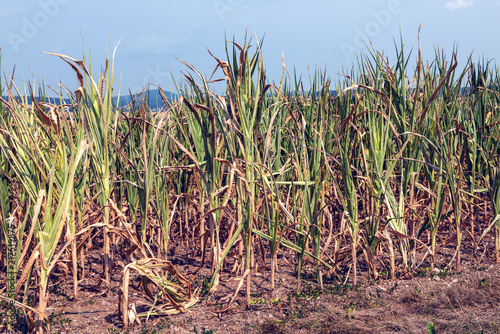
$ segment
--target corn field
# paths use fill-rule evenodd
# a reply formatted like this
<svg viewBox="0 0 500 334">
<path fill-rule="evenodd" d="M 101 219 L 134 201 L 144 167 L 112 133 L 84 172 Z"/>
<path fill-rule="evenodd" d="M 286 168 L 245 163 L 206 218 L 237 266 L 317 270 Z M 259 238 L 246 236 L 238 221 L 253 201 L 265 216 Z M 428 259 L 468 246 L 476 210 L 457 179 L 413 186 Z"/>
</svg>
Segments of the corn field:
<svg viewBox="0 0 500 334">
<path fill-rule="evenodd" d="M 59 54 L 46 55 L 61 58 L 61 68 L 69 65 L 76 74 L 77 86 L 60 86 L 55 92 L 71 104 L 51 104 L 43 86 L 30 82 L 20 89 L 6 73 L 0 83 L 0 226 L 1 272 L 0 297 L 2 301 L 3 325 L 12 330 L 14 314 L 7 309 L 12 304 L 36 332 L 47 331 L 48 286 L 55 283 L 54 269 L 63 270 L 74 285 L 73 296 L 78 297 L 79 283 L 88 273 L 88 251 L 97 245 L 102 259 L 100 290 L 111 294 L 111 275 L 120 276 L 120 303 L 116 306 L 125 327 L 137 315 L 128 304 L 131 273 L 140 275 L 145 299 L 150 299 L 154 315 L 177 314 L 196 304 L 200 297 L 193 275 L 184 274 L 170 261 L 177 248 L 184 247 L 199 259 L 199 268 L 211 268 L 209 290 L 214 293 L 220 284 L 221 272 L 235 268 L 232 275 L 240 279 L 239 287 L 250 302 L 252 277 L 264 271 L 273 290 L 279 257 L 290 253 L 299 286 L 304 272 L 312 272 L 321 287 L 325 275 L 358 285 L 360 273 L 375 280 L 410 277 L 420 265 L 435 268 L 437 255 L 445 248 L 454 250 L 445 264 L 460 272 L 463 252 L 468 252 L 479 262 L 500 262 L 500 72 L 491 62 L 470 60 L 459 67 L 455 50 L 449 58 L 439 49 L 432 60 L 423 60 L 420 51 L 408 54 L 397 46 L 395 65 L 374 49 L 360 56 L 356 66 L 332 79 L 324 72 L 309 73 L 307 82 L 287 71 L 283 60 L 283 76 L 276 81 L 267 79 L 260 44 L 227 42 L 224 58 L 210 53 L 217 65 L 211 78 L 204 77 L 188 62 L 182 79 L 175 83 L 176 98 L 168 98 L 160 87 L 165 109 L 158 112 L 149 109 L 145 98 L 137 98 L 124 107 L 118 107 L 114 78 L 115 49 L 99 71 L 94 72 L 85 56 L 80 60 Z M 214 82 L 225 83 L 225 94 L 216 94 L 212 88 Z"/>
</svg>

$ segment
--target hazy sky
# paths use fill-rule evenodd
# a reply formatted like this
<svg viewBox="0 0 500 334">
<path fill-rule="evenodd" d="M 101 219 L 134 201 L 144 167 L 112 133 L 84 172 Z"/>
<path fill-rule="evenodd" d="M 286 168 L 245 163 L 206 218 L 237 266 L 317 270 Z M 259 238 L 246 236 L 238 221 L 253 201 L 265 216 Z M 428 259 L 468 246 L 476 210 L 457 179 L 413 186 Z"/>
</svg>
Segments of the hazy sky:
<svg viewBox="0 0 500 334">
<path fill-rule="evenodd" d="M 245 31 L 254 39 L 264 37 L 263 52 L 268 78 L 279 80 L 282 71 L 281 60 L 283 53 L 287 69 L 291 74 L 294 70 L 306 76 L 308 69 L 325 68 L 333 79 L 342 67 L 351 68 L 356 59 L 356 52 L 365 51 L 363 44 L 370 38 L 376 50 L 383 50 L 390 60 L 394 50 L 394 38 L 399 39 L 401 33 L 408 51 L 413 47 L 416 52 L 418 28 L 422 23 L 421 38 L 422 51 L 425 59 L 432 59 L 435 47 L 439 46 L 450 56 L 455 42 L 459 47 L 459 66 L 463 67 L 468 56 L 473 52 L 473 59 L 498 57 L 500 53 L 499 21 L 500 0 L 390 0 L 378 1 L 360 0 L 354 1 L 298 0 L 123 0 L 119 1 L 97 0 L 0 0 L 0 42 L 3 71 L 9 75 L 16 65 L 15 83 L 19 85 L 33 77 L 38 81 L 42 80 L 54 87 L 60 82 L 76 90 L 76 77 L 69 66 L 60 59 L 40 52 L 62 53 L 77 59 L 82 59 L 82 35 L 86 50 L 91 52 L 93 69 L 97 71 L 104 62 L 110 48 L 114 48 L 121 38 L 115 57 L 115 82 L 121 82 L 122 90 L 136 91 L 148 82 L 159 84 L 169 90 L 170 74 L 177 80 L 186 69 L 175 57 L 192 64 L 203 74 L 210 76 L 217 62 L 208 54 L 207 48 L 221 60 L 225 57 L 225 36 L 243 44 Z"/>
</svg>

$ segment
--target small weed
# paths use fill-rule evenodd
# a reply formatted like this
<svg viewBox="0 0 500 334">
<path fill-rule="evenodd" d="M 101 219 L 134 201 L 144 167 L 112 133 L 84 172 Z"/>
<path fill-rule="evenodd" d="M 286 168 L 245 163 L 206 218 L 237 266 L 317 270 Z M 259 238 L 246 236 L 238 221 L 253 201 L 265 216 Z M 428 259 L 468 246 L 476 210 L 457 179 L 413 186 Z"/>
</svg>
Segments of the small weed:
<svg viewBox="0 0 500 334">
<path fill-rule="evenodd" d="M 448 268 L 444 268 L 446 269 L 440 271 L 437 275 L 438 276 L 443 278 L 451 275 Z"/>
<path fill-rule="evenodd" d="M 382 278 L 387 278 L 388 274 L 387 271 L 383 270 L 382 269 L 379 273 L 379 276 Z"/>
<path fill-rule="evenodd" d="M 488 270 L 486 269 L 488 268 L 484 266 L 482 267 L 473 266 L 472 269 L 473 271 L 477 271 L 479 272 Z"/>
<path fill-rule="evenodd" d="M 376 307 L 379 302 L 380 298 L 381 300 L 381 295 L 379 290 L 377 288 L 376 295 L 377 296 L 373 296 L 371 292 L 369 294 L 367 298 L 370 304 Z"/>
<path fill-rule="evenodd" d="M 57 327 L 64 328 L 67 324 L 68 326 L 70 325 L 72 320 L 68 318 L 62 318 L 63 314 L 63 312 L 61 311 L 59 312 L 50 314 L 48 318 L 48 323 L 49 323 L 51 327 Z"/>
<path fill-rule="evenodd" d="M 394 283 L 393 285 L 389 290 L 391 293 L 394 292 L 394 289 L 395 291 L 398 286 L 398 283 Z"/>
<path fill-rule="evenodd" d="M 262 298 L 255 298 L 251 300 L 250 299 L 249 305 L 265 304 L 266 303 L 266 299 Z"/>
<path fill-rule="evenodd" d="M 279 298 L 270 298 L 272 299 L 268 300 L 269 303 L 274 306 L 278 305 L 281 301 Z"/>
<path fill-rule="evenodd" d="M 160 334 L 166 328 L 170 328 L 171 324 L 169 320 L 159 319 L 161 320 L 157 323 L 153 324 L 154 325 L 143 324 L 140 332 L 138 333 L 145 334 Z"/>
<path fill-rule="evenodd" d="M 209 330 L 204 327 L 201 328 L 201 332 L 197 332 L 199 331 L 197 329 L 195 325 L 194 327 L 194 333 L 197 334 L 213 334 L 214 332 L 213 330 Z"/>
<path fill-rule="evenodd" d="M 429 334 L 436 334 L 436 330 L 432 321 L 431 321 L 427 323 L 427 329 Z"/>
<path fill-rule="evenodd" d="M 200 287 L 200 296 L 207 296 L 209 291 L 210 279 L 209 277 L 204 277 L 200 276 L 195 280 L 196 285 Z"/>
<path fill-rule="evenodd" d="M 300 293 L 292 292 L 288 295 L 288 300 L 291 300 L 292 298 L 303 299 L 309 299 L 313 300 L 316 299 L 322 295 L 329 295 L 342 296 L 346 295 L 349 291 L 358 292 L 358 286 L 347 284 L 343 284 L 332 286 L 328 286 L 322 289 L 318 287 L 314 287 L 309 284 L 305 284 Z"/>
<path fill-rule="evenodd" d="M 427 267 L 417 268 L 414 273 L 414 276 L 417 277 L 429 277 L 431 275 L 431 271 L 429 266 Z"/>
</svg>

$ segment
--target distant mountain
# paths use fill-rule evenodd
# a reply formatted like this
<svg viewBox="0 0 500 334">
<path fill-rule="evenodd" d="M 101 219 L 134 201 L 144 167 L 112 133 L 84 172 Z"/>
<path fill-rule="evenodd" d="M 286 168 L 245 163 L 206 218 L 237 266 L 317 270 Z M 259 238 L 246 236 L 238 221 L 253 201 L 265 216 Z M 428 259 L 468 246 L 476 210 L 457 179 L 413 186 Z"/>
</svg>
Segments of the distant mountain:
<svg viewBox="0 0 500 334">
<path fill-rule="evenodd" d="M 127 95 L 122 95 L 118 100 L 118 97 L 114 97 L 113 100 L 115 104 L 119 108 L 123 108 L 130 104 L 134 100 L 137 108 L 145 100 L 150 110 L 154 110 L 158 111 L 166 108 L 161 96 L 159 89 L 153 89 L 136 94 Z M 176 101 L 179 97 L 178 95 L 169 91 L 164 91 L 165 96 L 168 101 Z M 46 98 L 46 101 L 53 104 L 61 104 L 61 99 L 57 98 Z M 464 87 L 460 89 L 460 94 L 464 96 L 470 94 L 470 88 Z M 329 91 L 334 98 L 336 96 L 341 93 L 334 90 Z M 68 99 L 62 99 L 62 104 L 69 104 L 72 102 Z M 27 97 L 28 104 L 32 103 L 31 97 Z M 317 96 L 319 96 L 320 92 L 316 92 Z M 35 97 L 36 100 L 39 101 L 39 97 Z M 443 94 L 440 91 L 439 95 Z M 7 96 L 2 98 L 7 99 Z"/>
<path fill-rule="evenodd" d="M 113 99 L 114 103 L 120 108 L 125 107 L 133 101 L 135 101 L 136 105 L 140 105 L 144 101 L 146 101 L 148 106 L 151 110 L 160 110 L 165 108 L 165 105 L 161 97 L 161 95 L 158 89 L 153 90 L 145 91 L 141 93 L 132 95 L 124 95 L 119 97 L 121 98 L 115 97 Z M 52 104 L 71 104 L 71 100 L 66 98 L 61 100 L 60 98 L 54 98 L 50 97 L 45 99 L 45 101 Z M 164 91 L 165 96 L 168 101 L 177 100 L 177 94 L 168 91 Z M 29 105 L 33 102 L 31 97 L 27 97 L 26 99 Z M 35 99 L 38 103 L 40 101 L 40 97 L 35 97 Z M 7 97 L 2 97 L 6 100 L 7 100 Z M 18 97 L 16 98 L 19 100 L 21 99 Z"/>
<path fill-rule="evenodd" d="M 45 102 L 53 104 L 61 104 L 61 100 L 60 98 L 56 98 L 48 97 L 50 98 L 45 98 Z M 69 104 L 71 103 L 70 99 L 62 99 L 62 104 Z M 32 102 L 32 98 L 28 96 L 28 97 L 22 99 L 25 100 L 26 100 L 28 104 L 31 104 Z M 40 100 L 40 98 L 39 97 L 35 97 L 35 99 L 38 103 Z M 8 100 L 8 97 L 4 96 L 2 96 L 3 99 Z M 18 97 L 15 98 L 19 101 L 21 101 L 22 100 Z"/>
<path fill-rule="evenodd" d="M 157 89 L 153 89 L 151 90 L 145 91 L 141 93 L 132 95 L 124 95 L 120 96 L 118 108 L 119 107 L 121 108 L 131 103 L 135 99 L 136 105 L 139 105 L 142 101 L 146 101 L 150 109 L 155 110 L 159 110 L 166 107 L 164 103 L 159 90 Z M 167 91 L 163 91 L 164 94 L 168 101 L 172 101 L 178 98 L 177 94 Z M 115 98 L 115 104 L 117 99 Z"/>
</svg>

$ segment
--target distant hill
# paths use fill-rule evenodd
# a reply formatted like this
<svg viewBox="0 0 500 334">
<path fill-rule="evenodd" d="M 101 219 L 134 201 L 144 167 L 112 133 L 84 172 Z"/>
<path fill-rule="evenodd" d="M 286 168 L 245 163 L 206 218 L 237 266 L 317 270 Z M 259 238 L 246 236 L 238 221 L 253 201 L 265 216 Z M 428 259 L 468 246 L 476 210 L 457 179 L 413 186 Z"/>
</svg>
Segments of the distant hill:
<svg viewBox="0 0 500 334">
<path fill-rule="evenodd" d="M 51 98 L 46 98 L 45 101 L 52 104 L 61 104 L 61 99 L 59 98 L 55 98 L 49 97 Z M 69 104 L 71 103 L 70 99 L 62 99 L 62 104 Z M 32 103 L 32 98 L 28 96 L 27 98 L 26 96 L 27 103 L 30 104 Z M 35 97 L 35 99 L 38 103 L 40 101 L 39 97 Z M 1 97 L 6 100 L 8 99 L 8 97 L 4 96 Z M 19 96 L 18 98 L 17 96 L 16 99 L 20 100 Z"/>
<path fill-rule="evenodd" d="M 143 101 L 147 101 L 148 107 L 152 110 L 160 110 L 165 108 L 165 105 L 161 97 L 161 95 L 158 89 L 152 89 L 138 94 L 126 95 L 122 94 L 119 99 L 119 104 L 117 96 L 113 99 L 115 104 L 118 104 L 118 108 L 123 108 L 129 104 L 135 99 L 136 105 L 139 105 Z M 169 91 L 164 91 L 167 100 L 172 101 L 178 99 L 178 95 Z M 470 88 L 462 87 L 459 93 L 464 96 L 470 94 Z M 61 100 L 58 98 L 47 98 L 46 100 L 54 104 L 60 104 Z M 333 96 L 337 96 L 340 92 L 334 90 L 329 91 Z M 70 99 L 63 99 L 62 102 L 64 104 L 70 104 Z M 27 97 L 28 103 L 32 103 L 31 97 Z M 319 96 L 320 92 L 316 92 L 317 96 Z M 38 97 L 34 98 L 39 101 Z M 443 94 L 440 91 L 439 95 Z M 5 99 L 7 97 L 2 97 Z"/>
<path fill-rule="evenodd" d="M 160 93 L 158 89 L 150 89 L 152 90 L 142 92 L 142 93 L 131 95 L 124 95 L 120 96 L 119 103 L 119 107 L 121 108 L 129 104 L 135 99 L 136 104 L 138 104 L 142 101 L 147 101 L 149 108 L 153 110 L 158 110 L 166 107 L 165 106 Z M 168 91 L 164 91 L 165 97 L 170 101 L 175 100 L 178 98 L 177 94 Z M 116 103 L 116 97 L 115 100 Z"/>
<path fill-rule="evenodd" d="M 148 107 L 152 110 L 159 110 L 165 107 L 165 106 L 158 89 L 153 90 L 145 91 L 141 93 L 132 95 L 126 95 L 120 96 L 118 101 L 118 97 L 114 97 L 113 100 L 115 104 L 119 101 L 118 107 L 122 108 L 131 103 L 135 99 L 136 104 L 139 104 L 143 101 L 147 101 Z M 66 99 L 54 98 L 50 97 L 45 99 L 48 103 L 57 104 L 71 104 L 70 99 Z M 167 100 L 171 101 L 177 99 L 177 94 L 168 91 L 164 91 Z M 27 97 L 28 104 L 32 103 L 32 97 Z M 36 102 L 40 101 L 39 97 L 35 97 Z M 7 99 L 7 96 L 2 98 Z"/>
</svg>

